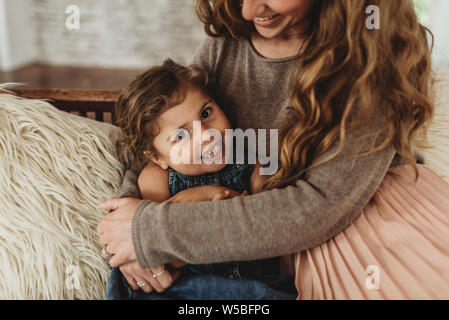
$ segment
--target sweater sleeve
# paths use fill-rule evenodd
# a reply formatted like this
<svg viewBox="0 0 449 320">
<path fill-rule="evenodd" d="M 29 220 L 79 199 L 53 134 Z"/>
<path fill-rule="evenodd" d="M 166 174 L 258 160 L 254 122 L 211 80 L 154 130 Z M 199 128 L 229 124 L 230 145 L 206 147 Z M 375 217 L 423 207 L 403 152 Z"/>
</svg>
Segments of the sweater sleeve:
<svg viewBox="0 0 449 320">
<path fill-rule="evenodd" d="M 221 201 L 180 204 L 165 202 L 158 204 L 143 200 L 136 209 L 132 226 L 132 235 L 138 262 L 144 268 L 160 265 L 179 259 L 194 264 L 212 263 L 260 259 L 289 254 L 320 245 L 340 232 L 356 217 L 373 196 L 388 170 L 395 154 L 393 145 L 364 157 L 353 158 L 352 155 L 366 152 L 370 147 L 360 147 L 369 143 L 374 143 L 374 134 L 382 118 L 379 114 L 365 125 L 347 132 L 344 149 L 338 156 L 327 162 L 308 171 L 303 179 L 297 181 L 296 185 L 244 197 Z M 338 139 L 326 153 L 317 159 L 317 161 L 334 153 L 338 144 Z"/>
<path fill-rule="evenodd" d="M 137 183 L 138 177 L 142 169 L 138 166 L 137 162 L 133 156 L 129 154 L 129 166 L 125 172 L 122 183 L 119 187 L 114 196 L 120 198 L 130 197 L 137 198 L 141 198 L 139 189 Z"/>
</svg>

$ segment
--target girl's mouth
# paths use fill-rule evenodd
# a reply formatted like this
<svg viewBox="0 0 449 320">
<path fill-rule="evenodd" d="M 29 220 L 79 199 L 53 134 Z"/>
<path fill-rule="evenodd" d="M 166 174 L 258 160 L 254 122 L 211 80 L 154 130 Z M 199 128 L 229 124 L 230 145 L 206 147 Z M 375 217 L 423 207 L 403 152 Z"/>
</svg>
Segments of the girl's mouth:
<svg viewBox="0 0 449 320">
<path fill-rule="evenodd" d="M 221 155 L 222 147 L 218 143 L 213 146 L 209 148 L 202 153 L 202 159 L 205 160 L 212 160 L 216 158 L 220 153 Z"/>
</svg>

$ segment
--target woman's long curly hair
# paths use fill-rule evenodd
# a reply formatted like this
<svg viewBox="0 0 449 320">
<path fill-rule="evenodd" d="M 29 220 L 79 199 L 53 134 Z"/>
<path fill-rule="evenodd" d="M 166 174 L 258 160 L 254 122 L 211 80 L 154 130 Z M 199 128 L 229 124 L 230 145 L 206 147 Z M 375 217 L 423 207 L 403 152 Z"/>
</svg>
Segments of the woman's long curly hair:
<svg viewBox="0 0 449 320">
<path fill-rule="evenodd" d="M 377 131 L 385 138 L 381 143 L 358 157 L 368 155 L 384 148 L 393 143 L 397 153 L 414 167 L 416 183 L 419 174 L 413 155 L 413 145 L 428 149 L 427 130 L 434 116 L 434 106 L 429 94 L 431 74 L 430 48 L 427 35 L 433 37 L 430 31 L 418 22 L 412 0 L 316 0 L 308 17 L 307 48 L 290 71 L 288 86 L 291 109 L 289 118 L 282 123 L 279 132 L 279 170 L 266 181 L 264 188 L 269 189 L 292 184 L 308 170 L 334 158 L 343 150 L 347 130 L 363 125 L 372 118 L 374 112 L 382 112 L 388 118 L 384 126 Z M 196 0 L 195 9 L 208 35 L 215 37 L 222 36 L 246 40 L 254 29 L 253 24 L 242 19 L 240 0 Z M 370 17 L 365 11 L 369 5 L 377 5 L 380 13 L 380 29 L 369 30 L 364 22 Z M 340 141 L 335 153 L 319 161 L 311 163 L 326 152 L 339 137 Z M 423 138 L 422 142 L 415 139 L 417 135 Z"/>
</svg>

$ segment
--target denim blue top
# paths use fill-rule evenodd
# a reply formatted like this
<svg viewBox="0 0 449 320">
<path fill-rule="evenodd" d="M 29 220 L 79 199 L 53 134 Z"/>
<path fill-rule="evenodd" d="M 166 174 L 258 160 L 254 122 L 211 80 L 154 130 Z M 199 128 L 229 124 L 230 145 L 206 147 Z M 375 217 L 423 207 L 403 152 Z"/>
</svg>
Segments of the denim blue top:
<svg viewBox="0 0 449 320">
<path fill-rule="evenodd" d="M 171 196 L 173 196 L 179 192 L 187 189 L 201 186 L 212 185 L 227 187 L 240 193 L 246 190 L 251 194 L 250 181 L 251 175 L 254 169 L 254 165 L 248 163 L 246 156 L 242 164 L 227 164 L 221 171 L 195 176 L 190 176 L 182 174 L 170 168 L 169 169 L 169 188 Z"/>
</svg>

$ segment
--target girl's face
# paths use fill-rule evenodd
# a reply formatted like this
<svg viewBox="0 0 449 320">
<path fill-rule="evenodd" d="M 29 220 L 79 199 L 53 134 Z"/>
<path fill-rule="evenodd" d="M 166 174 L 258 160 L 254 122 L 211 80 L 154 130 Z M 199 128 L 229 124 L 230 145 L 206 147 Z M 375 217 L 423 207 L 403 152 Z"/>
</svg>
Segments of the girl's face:
<svg viewBox="0 0 449 320">
<path fill-rule="evenodd" d="M 150 156 L 151 160 L 165 170 L 169 167 L 183 174 L 194 176 L 218 171 L 222 169 L 226 166 L 225 155 L 225 129 L 231 129 L 229 121 L 218 105 L 198 87 L 188 84 L 184 101 L 180 104 L 170 108 L 157 118 L 157 122 L 159 129 L 159 133 L 155 138 L 153 143 L 158 155 Z M 201 125 L 201 129 L 194 133 L 194 121 L 197 121 L 196 126 Z M 215 136 L 210 133 L 215 131 Z M 196 144 L 195 148 L 196 154 L 194 152 L 194 145 Z"/>
<path fill-rule="evenodd" d="M 261 36 L 268 39 L 271 39 L 279 37 L 290 37 L 298 34 L 303 21 L 307 16 L 315 0 L 243 0 L 242 9 L 242 15 L 245 20 L 252 21 L 256 29 Z"/>
</svg>

